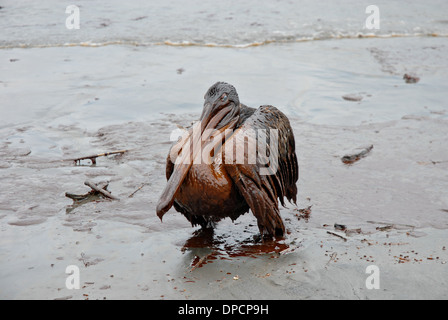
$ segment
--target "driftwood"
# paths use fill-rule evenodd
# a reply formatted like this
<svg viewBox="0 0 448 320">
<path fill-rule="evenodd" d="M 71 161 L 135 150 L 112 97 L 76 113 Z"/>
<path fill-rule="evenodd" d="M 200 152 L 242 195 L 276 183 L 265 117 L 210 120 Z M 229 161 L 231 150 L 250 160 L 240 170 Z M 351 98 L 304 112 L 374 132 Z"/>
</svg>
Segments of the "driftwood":
<svg viewBox="0 0 448 320">
<path fill-rule="evenodd" d="M 330 232 L 332 231 L 327 231 L 327 233 L 333 235 L 342 239 L 345 241 L 346 241 L 348 240 L 344 237 L 336 233 Z"/>
<path fill-rule="evenodd" d="M 338 252 L 333 252 L 330 257 L 329 261 L 327 262 L 326 267 L 330 264 L 331 261 L 336 261 L 337 253 Z"/>
<path fill-rule="evenodd" d="M 357 161 L 364 157 L 373 149 L 373 145 L 371 145 L 367 147 L 362 149 L 358 152 L 353 154 L 349 154 L 342 157 L 341 159 L 344 164 L 352 164 Z"/>
<path fill-rule="evenodd" d="M 189 270 L 190 274 L 192 272 L 198 267 L 202 266 L 202 265 L 208 257 L 210 255 L 206 255 L 201 258 L 200 258 L 198 262 L 193 265 L 193 267 Z"/>
<path fill-rule="evenodd" d="M 134 195 L 136 193 L 140 190 L 146 185 L 149 183 L 144 183 L 132 193 L 127 197 L 132 198 Z"/>
<path fill-rule="evenodd" d="M 84 184 L 88 186 L 95 191 L 100 193 L 104 196 L 110 199 L 114 200 L 118 200 L 120 199 L 114 196 L 108 191 L 104 189 L 100 188 L 96 185 L 86 180 Z"/>
<path fill-rule="evenodd" d="M 90 196 L 98 194 L 98 192 L 93 189 L 92 190 L 85 194 L 79 195 L 66 192 L 65 195 L 67 197 L 75 201 L 82 201 L 90 197 Z M 102 182 L 104 183 L 97 184 L 96 187 L 100 189 L 107 190 L 108 184 L 108 182 Z"/>
<path fill-rule="evenodd" d="M 107 190 L 108 184 L 109 183 L 105 182 L 99 184 L 95 184 L 88 181 L 87 180 L 84 184 L 92 189 L 91 191 L 85 194 L 79 195 L 66 192 L 65 196 L 75 201 L 82 201 L 87 199 L 91 196 L 100 194 L 105 197 L 114 200 L 118 200 L 120 199 L 114 196 L 108 191 Z"/>
<path fill-rule="evenodd" d="M 80 160 L 89 160 L 93 163 L 91 164 L 96 164 L 96 158 L 104 156 L 107 156 L 115 154 L 122 154 L 127 152 L 130 150 L 117 150 L 119 151 L 115 151 L 98 154 L 89 156 L 82 157 L 74 159 L 70 159 L 70 161 L 74 161 L 76 163 L 74 164 L 78 164 L 82 161 Z"/>
<path fill-rule="evenodd" d="M 216 251 L 214 251 L 204 256 L 197 261 L 192 267 L 189 271 L 190 273 L 194 271 L 196 268 L 200 267 L 207 262 L 206 261 L 206 260 L 216 254 Z"/>
</svg>

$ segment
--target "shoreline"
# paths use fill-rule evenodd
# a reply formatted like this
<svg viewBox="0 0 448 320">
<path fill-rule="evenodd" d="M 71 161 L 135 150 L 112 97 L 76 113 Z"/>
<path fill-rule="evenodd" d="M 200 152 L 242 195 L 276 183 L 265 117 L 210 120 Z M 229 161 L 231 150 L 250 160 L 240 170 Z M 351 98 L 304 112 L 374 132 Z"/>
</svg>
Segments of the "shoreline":
<svg viewBox="0 0 448 320">
<path fill-rule="evenodd" d="M 413 33 L 415 34 L 401 33 L 381 34 L 369 33 L 365 34 L 359 33 L 355 35 L 337 35 L 329 37 L 307 37 L 296 39 L 270 39 L 248 43 L 235 44 L 217 43 L 209 42 L 205 43 L 185 41 L 179 42 L 168 40 L 153 43 L 149 42 L 148 43 L 131 40 L 126 41 L 120 40 L 101 42 L 91 42 L 91 41 L 55 44 L 26 44 L 0 45 L 0 50 L 15 49 L 36 49 L 53 48 L 76 47 L 89 47 L 94 48 L 98 47 L 113 46 L 146 47 L 156 46 L 189 47 L 218 48 L 239 49 L 243 49 L 261 46 L 294 44 L 306 42 L 323 41 L 351 40 L 370 39 L 383 39 L 406 38 L 447 38 L 448 34 L 426 33 Z"/>
</svg>

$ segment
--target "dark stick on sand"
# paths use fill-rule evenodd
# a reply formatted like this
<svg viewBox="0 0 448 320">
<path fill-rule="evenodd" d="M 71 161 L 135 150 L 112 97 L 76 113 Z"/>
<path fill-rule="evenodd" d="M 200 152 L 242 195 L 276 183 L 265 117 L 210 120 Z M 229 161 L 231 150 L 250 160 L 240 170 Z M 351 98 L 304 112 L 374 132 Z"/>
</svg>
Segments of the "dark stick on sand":
<svg viewBox="0 0 448 320">
<path fill-rule="evenodd" d="M 367 147 L 356 153 L 343 156 L 341 159 L 344 164 L 352 164 L 357 161 L 364 157 L 373 149 L 373 145 L 371 145 Z"/>
<path fill-rule="evenodd" d="M 118 200 L 120 199 L 114 196 L 109 192 L 88 181 L 85 181 L 84 185 L 88 186 L 95 191 L 100 193 L 104 196 L 110 199 L 114 200 Z"/>
<path fill-rule="evenodd" d="M 122 154 L 127 152 L 130 150 L 120 150 L 118 151 L 108 152 L 95 155 L 87 156 L 74 159 L 71 160 L 75 162 L 75 164 L 77 164 L 82 160 L 87 160 L 87 159 L 91 160 L 92 164 L 96 164 L 96 159 L 97 157 L 113 155 L 114 154 Z"/>
<path fill-rule="evenodd" d="M 210 257 L 217 252 L 214 251 L 206 255 L 199 259 L 199 261 L 195 263 L 189 271 L 190 273 L 194 271 L 197 268 L 202 266 L 206 260 L 206 259 Z"/>
<path fill-rule="evenodd" d="M 82 201 L 86 199 L 92 195 L 99 193 L 93 189 L 92 190 L 85 194 L 80 195 L 76 194 L 71 194 L 73 193 L 66 192 L 65 196 L 75 201 Z M 107 191 L 107 188 L 109 183 L 107 182 L 103 182 L 96 185 L 97 188 L 102 189 Z"/>
<path fill-rule="evenodd" d="M 146 185 L 149 183 L 143 183 L 140 187 L 136 189 L 133 193 L 128 196 L 130 198 L 132 198 L 134 195 L 136 193 L 140 190 Z"/>
<path fill-rule="evenodd" d="M 338 234 L 334 233 L 330 231 L 327 231 L 327 233 L 333 235 L 342 239 L 345 241 L 346 241 L 348 240 L 344 237 Z"/>
</svg>

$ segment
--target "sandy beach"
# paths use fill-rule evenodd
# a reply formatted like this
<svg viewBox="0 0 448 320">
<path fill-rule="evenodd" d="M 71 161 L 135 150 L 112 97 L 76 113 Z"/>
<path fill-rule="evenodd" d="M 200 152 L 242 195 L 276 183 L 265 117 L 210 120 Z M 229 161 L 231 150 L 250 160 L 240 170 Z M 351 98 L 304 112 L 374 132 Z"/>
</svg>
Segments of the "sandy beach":
<svg viewBox="0 0 448 320">
<path fill-rule="evenodd" d="M 444 36 L 398 36 L 388 37 L 332 38 L 313 41 L 291 41 L 241 47 L 229 46 L 153 44 L 147 45 L 118 44 L 88 45 L 10 46 L 7 37 L 0 52 L 0 299 L 179 299 L 183 300 L 224 299 L 448 299 L 448 197 L 446 193 L 448 178 L 448 106 L 446 100 L 448 89 L 448 38 Z M 205 90 L 216 81 L 227 81 L 237 88 L 241 102 L 253 107 L 269 103 L 282 110 L 290 119 L 295 136 L 300 171 L 297 206 L 290 204 L 280 210 L 288 233 L 283 240 L 254 242 L 258 230 L 255 218 L 249 212 L 235 221 L 222 220 L 211 235 L 193 228 L 181 214 L 171 209 L 161 222 L 155 212 L 155 206 L 165 184 L 165 159 L 171 144 L 170 135 L 178 126 L 188 126 L 200 116 Z M 84 203 L 74 203 L 65 193 L 82 194 L 90 190 L 84 181 L 109 182 L 108 190 L 120 200 L 100 199 Z M 80 289 L 68 289 L 66 267 L 76 265 L 80 271 Z M 378 289 L 368 289 L 366 267 L 378 266 L 380 283 Z M 123 154 L 97 158 L 94 166 L 86 159 L 75 165 L 74 158 L 127 149 Z M 345 164 L 341 158 L 369 146 L 374 146 L 364 157 L 351 164 Z M 406 74 L 419 78 L 415 83 L 407 83 L 402 77 Z"/>
</svg>

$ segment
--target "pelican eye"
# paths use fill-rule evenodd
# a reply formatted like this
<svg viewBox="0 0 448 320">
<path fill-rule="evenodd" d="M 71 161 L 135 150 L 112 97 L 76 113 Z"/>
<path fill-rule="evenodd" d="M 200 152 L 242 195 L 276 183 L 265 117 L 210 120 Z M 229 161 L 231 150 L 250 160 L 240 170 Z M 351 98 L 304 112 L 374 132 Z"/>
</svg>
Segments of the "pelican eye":
<svg viewBox="0 0 448 320">
<path fill-rule="evenodd" d="M 228 95 L 227 94 L 223 94 L 221 98 L 221 99 L 224 103 L 228 98 Z"/>
</svg>

